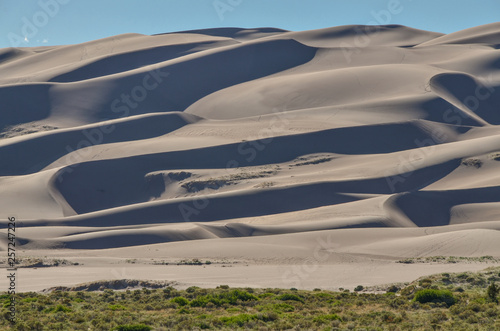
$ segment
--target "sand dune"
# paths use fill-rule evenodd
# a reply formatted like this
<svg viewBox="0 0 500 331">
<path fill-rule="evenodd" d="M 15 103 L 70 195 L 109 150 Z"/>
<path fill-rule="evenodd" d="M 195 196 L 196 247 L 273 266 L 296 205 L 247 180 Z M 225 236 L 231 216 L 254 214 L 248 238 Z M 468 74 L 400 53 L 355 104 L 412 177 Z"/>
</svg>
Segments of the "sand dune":
<svg viewBox="0 0 500 331">
<path fill-rule="evenodd" d="M 184 267 L 170 266 L 167 280 L 206 286 L 222 283 L 234 285 L 319 287 L 333 288 L 384 282 L 389 272 L 391 281 L 409 280 L 412 275 L 436 272 L 479 269 L 483 264 L 431 265 L 419 269 L 394 263 L 401 258 L 443 255 L 477 257 L 488 255 L 500 258 L 500 50 L 500 22 L 445 35 L 396 25 L 375 27 L 355 25 L 297 32 L 271 28 L 225 28 L 187 31 L 149 36 L 131 33 L 75 45 L 0 49 L 0 223 L 6 225 L 8 217 L 16 216 L 19 255 L 62 257 L 84 265 L 67 267 L 65 284 L 122 276 L 108 274 L 111 263 L 119 265 L 137 277 L 142 267 L 144 279 L 162 279 L 166 271 L 150 261 L 192 259 L 225 260 L 242 263 L 225 276 L 225 269 L 201 268 L 196 276 Z M 27 274 L 25 291 L 60 285 L 53 271 L 30 270 Z M 306 264 L 315 268 L 299 284 L 284 276 Z M 326 276 L 340 268 L 346 272 L 332 281 Z M 123 260 L 138 259 L 133 269 Z M 3 241 L 0 250 L 8 249 Z"/>
<path fill-rule="evenodd" d="M 366 47 L 367 45 L 374 46 L 414 46 L 434 39 L 442 36 L 442 34 L 433 32 L 425 31 L 399 25 L 370 26 L 356 25 L 342 26 L 308 31 L 294 32 L 289 32 L 272 38 L 279 38 L 283 37 L 292 38 L 308 45 L 313 45 L 317 47 Z"/>
<path fill-rule="evenodd" d="M 427 46 L 433 44 L 494 44 L 498 44 L 499 31 L 500 23 L 499 22 L 479 26 L 452 33 L 425 42 L 420 46 Z"/>
<path fill-rule="evenodd" d="M 239 41 L 247 41 L 267 37 L 274 35 L 278 35 L 284 32 L 289 32 L 286 30 L 274 28 L 258 28 L 254 29 L 232 28 L 212 28 L 210 29 L 194 30 L 182 31 L 176 33 L 193 34 L 199 34 L 209 36 L 230 38 Z"/>
</svg>

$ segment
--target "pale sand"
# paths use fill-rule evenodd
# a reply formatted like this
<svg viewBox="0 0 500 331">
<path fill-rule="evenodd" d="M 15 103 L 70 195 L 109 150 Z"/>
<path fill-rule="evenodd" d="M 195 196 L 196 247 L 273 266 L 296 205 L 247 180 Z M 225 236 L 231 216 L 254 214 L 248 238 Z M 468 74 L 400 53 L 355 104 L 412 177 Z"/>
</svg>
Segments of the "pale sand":
<svg viewBox="0 0 500 331">
<path fill-rule="evenodd" d="M 445 35 L 401 26 L 347 26 L 294 33 L 277 29 L 211 29 L 151 36 L 127 34 L 76 45 L 33 48 L 0 49 L 0 160 L 0 223 L 6 226 L 8 217 L 17 217 L 17 257 L 63 258 L 81 265 L 18 270 L 18 291 L 29 291 L 96 280 L 121 278 L 177 281 L 180 286 L 235 286 L 321 288 L 333 289 L 409 281 L 430 273 L 478 270 L 499 263 L 402 264 L 395 261 L 408 257 L 443 256 L 478 257 L 488 255 L 500 259 L 500 22 Z M 171 265 L 183 259 L 211 260 L 214 264 L 201 266 Z M 6 257 L 7 241 L 0 242 L 0 249 Z M 151 265 L 165 259 L 170 265 Z M 6 287 L 6 279 L 1 278 L 0 289 Z M 126 259 L 138 259 L 134 265 Z"/>
</svg>

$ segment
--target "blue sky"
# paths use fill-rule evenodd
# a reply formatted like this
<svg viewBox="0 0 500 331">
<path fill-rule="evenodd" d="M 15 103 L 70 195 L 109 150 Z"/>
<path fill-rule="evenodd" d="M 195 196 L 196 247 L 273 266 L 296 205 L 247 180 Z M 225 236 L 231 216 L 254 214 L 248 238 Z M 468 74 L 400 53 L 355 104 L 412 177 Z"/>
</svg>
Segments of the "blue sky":
<svg viewBox="0 0 500 331">
<path fill-rule="evenodd" d="M 350 24 L 401 24 L 421 29 L 447 33 L 500 20 L 500 0 L 494 0 L 240 0 L 66 0 L 0 0 L 0 48 L 14 46 L 27 47 L 32 46 L 70 44 L 83 42 L 128 32 L 151 34 L 193 29 L 227 26 L 236 27 L 276 27 L 291 30 L 304 30 Z"/>
</svg>

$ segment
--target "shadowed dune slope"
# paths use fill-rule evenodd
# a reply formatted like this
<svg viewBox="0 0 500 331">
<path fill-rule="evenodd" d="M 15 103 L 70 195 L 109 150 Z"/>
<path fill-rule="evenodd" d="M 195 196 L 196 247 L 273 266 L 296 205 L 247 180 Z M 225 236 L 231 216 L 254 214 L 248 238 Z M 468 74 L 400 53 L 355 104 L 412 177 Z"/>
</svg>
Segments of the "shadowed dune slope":
<svg viewBox="0 0 500 331">
<path fill-rule="evenodd" d="M 72 161 L 74 162 L 87 155 L 94 146 L 105 144 L 110 144 L 122 141 L 141 140 L 166 134 L 192 122 L 197 122 L 197 117 L 182 113 L 163 113 L 159 114 L 149 114 L 80 127 L 61 130 L 50 131 L 46 133 L 40 133 L 33 137 L 29 135 L 6 141 L 0 141 L 0 157 L 11 160 L 0 165 L 0 173 L 5 176 L 30 174 L 41 170 L 64 155 L 74 151 L 79 151 L 82 156 L 77 155 Z M 144 131 L 144 127 L 149 128 Z"/>
</svg>

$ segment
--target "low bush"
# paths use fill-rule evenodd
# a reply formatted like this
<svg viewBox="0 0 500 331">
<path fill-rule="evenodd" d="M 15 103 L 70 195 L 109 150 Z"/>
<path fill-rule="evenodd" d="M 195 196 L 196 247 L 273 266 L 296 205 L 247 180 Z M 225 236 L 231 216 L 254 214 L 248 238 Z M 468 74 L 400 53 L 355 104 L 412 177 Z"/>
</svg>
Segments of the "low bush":
<svg viewBox="0 0 500 331">
<path fill-rule="evenodd" d="M 487 295 L 490 300 L 494 302 L 498 303 L 498 299 L 497 297 L 500 291 L 500 288 L 494 283 L 492 283 L 488 286 L 487 291 Z"/>
<path fill-rule="evenodd" d="M 224 304 L 228 304 L 233 305 L 240 301 L 254 301 L 259 300 L 256 296 L 243 290 L 234 289 L 230 291 L 220 293 L 216 295 L 210 294 L 202 296 L 199 296 L 191 301 L 190 304 L 193 307 L 206 307 L 208 303 L 212 303 L 214 305 L 218 307 L 222 306 Z"/>
<path fill-rule="evenodd" d="M 456 303 L 456 299 L 450 291 L 446 290 L 427 289 L 423 289 L 416 292 L 414 300 L 420 303 L 438 303 L 443 302 L 449 307 Z"/>
<path fill-rule="evenodd" d="M 221 317 L 220 320 L 222 322 L 226 325 L 229 326 L 235 326 L 242 327 L 249 321 L 257 319 L 257 315 L 244 314 L 240 314 L 238 315 L 226 317 Z"/>
<path fill-rule="evenodd" d="M 284 294 L 280 295 L 276 298 L 279 300 L 286 301 L 297 301 L 303 303 L 304 301 L 301 297 L 295 294 L 286 293 Z"/>
<path fill-rule="evenodd" d="M 356 292 L 362 291 L 364 288 L 362 285 L 359 285 L 355 287 L 354 290 Z"/>
<path fill-rule="evenodd" d="M 319 323 L 326 323 L 335 320 L 341 320 L 341 318 L 336 314 L 329 314 L 327 315 L 322 315 L 316 316 L 313 320 L 314 322 Z"/>
<path fill-rule="evenodd" d="M 185 298 L 180 296 L 172 299 L 170 301 L 177 304 L 182 307 L 189 304 L 189 300 L 188 300 Z"/>
<path fill-rule="evenodd" d="M 149 331 L 153 329 L 149 326 L 142 324 L 136 324 L 134 325 L 122 325 L 118 326 L 113 330 L 120 331 Z"/>
</svg>

